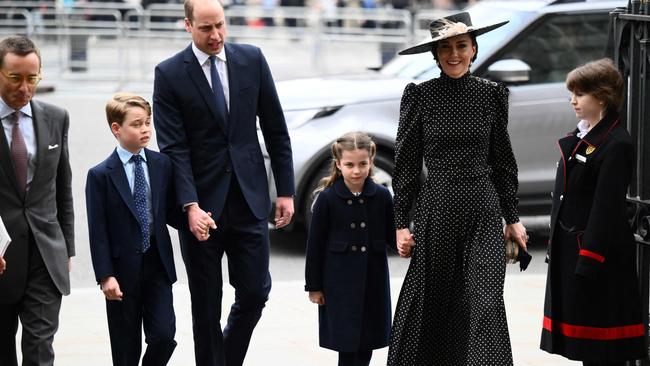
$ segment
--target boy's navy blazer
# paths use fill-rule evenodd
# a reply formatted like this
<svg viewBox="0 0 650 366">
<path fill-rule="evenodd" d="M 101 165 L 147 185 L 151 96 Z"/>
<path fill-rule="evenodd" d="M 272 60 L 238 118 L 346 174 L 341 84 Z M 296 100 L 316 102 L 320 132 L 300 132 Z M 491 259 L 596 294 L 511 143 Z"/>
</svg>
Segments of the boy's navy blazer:
<svg viewBox="0 0 650 366">
<path fill-rule="evenodd" d="M 86 199 L 91 255 L 96 278 L 98 281 L 108 276 L 116 276 L 122 290 L 132 290 L 137 284 L 143 254 L 140 247 L 142 240 L 142 236 L 135 209 L 132 192 L 129 186 L 124 167 L 115 150 L 106 160 L 89 170 L 86 185 Z M 151 193 L 154 223 L 151 235 L 155 237 L 161 261 L 166 271 L 170 284 L 176 281 L 176 277 L 171 242 L 167 226 L 168 221 L 174 216 L 173 196 L 172 165 L 168 157 L 160 153 L 145 149 Z"/>
<path fill-rule="evenodd" d="M 250 45 L 225 43 L 230 95 L 230 105 L 227 122 L 218 110 L 212 90 L 192 50 L 191 44 L 183 50 L 158 65 L 155 70 L 153 102 L 154 108 L 153 113 L 160 152 L 167 154 L 173 161 L 175 170 L 174 177 L 179 206 L 191 202 L 199 202 L 200 206 L 216 218 L 220 217 L 227 197 L 232 175 L 235 174 L 242 192 L 253 214 L 260 220 L 267 217 L 271 209 L 264 159 L 258 138 L 257 121 L 263 136 L 270 161 L 278 196 L 291 196 L 295 194 L 291 144 L 283 113 L 268 64 L 259 48 Z"/>
</svg>

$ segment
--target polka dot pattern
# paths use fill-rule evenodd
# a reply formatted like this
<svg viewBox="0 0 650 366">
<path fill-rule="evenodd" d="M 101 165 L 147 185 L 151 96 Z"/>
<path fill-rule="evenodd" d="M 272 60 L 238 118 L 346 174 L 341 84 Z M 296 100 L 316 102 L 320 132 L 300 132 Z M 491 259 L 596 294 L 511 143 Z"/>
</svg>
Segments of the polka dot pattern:
<svg viewBox="0 0 650 366">
<path fill-rule="evenodd" d="M 513 365 L 503 297 L 505 267 L 502 216 L 510 224 L 518 221 L 516 192 L 518 185 L 516 164 L 507 131 L 508 107 L 508 89 L 504 86 L 468 74 L 455 80 L 444 75 L 419 85 L 408 84 L 403 95 L 396 146 L 396 161 L 394 181 L 396 228 L 408 227 L 410 210 L 415 202 L 414 233 L 416 245 L 398 302 L 392 330 L 388 366 Z M 426 182 L 421 181 L 423 159 L 427 170 Z"/>
<path fill-rule="evenodd" d="M 147 186 L 142 165 L 142 157 L 139 155 L 134 155 L 130 158 L 134 163 L 134 182 L 133 195 L 137 217 L 138 221 L 140 225 L 143 238 L 142 245 L 142 251 L 145 252 L 149 249 L 150 242 L 148 210 L 147 197 Z"/>
</svg>

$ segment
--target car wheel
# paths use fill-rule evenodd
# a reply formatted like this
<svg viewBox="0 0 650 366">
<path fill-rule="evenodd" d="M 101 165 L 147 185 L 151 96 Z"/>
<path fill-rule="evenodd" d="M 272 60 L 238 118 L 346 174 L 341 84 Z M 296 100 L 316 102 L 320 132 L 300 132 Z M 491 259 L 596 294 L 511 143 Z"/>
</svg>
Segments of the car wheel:
<svg viewBox="0 0 650 366">
<path fill-rule="evenodd" d="M 305 228 L 308 229 L 311 221 L 312 212 L 311 209 L 314 199 L 313 193 L 321 179 L 330 173 L 330 161 L 328 160 L 321 165 L 313 174 L 307 189 L 303 195 L 304 199 L 302 208 Z M 378 152 L 374 162 L 373 175 L 375 182 L 386 187 L 393 195 L 393 188 L 392 183 L 394 166 L 393 157 L 382 152 Z"/>
</svg>

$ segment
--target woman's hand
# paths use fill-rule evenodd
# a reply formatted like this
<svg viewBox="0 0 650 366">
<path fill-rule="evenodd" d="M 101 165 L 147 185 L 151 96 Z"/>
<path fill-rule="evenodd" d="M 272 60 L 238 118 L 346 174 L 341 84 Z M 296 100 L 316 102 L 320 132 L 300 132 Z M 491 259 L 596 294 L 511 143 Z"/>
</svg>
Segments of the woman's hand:
<svg viewBox="0 0 650 366">
<path fill-rule="evenodd" d="M 412 256 L 413 249 L 416 244 L 412 234 L 408 228 L 403 228 L 405 229 L 400 229 L 396 230 L 396 235 L 398 254 L 399 252 L 400 257 L 404 258 L 408 258 Z"/>
<path fill-rule="evenodd" d="M 504 236 L 505 240 L 512 240 L 516 242 L 522 250 L 527 250 L 527 245 L 526 245 L 528 238 L 525 227 L 519 222 L 507 225 L 506 224 L 504 231 Z"/>
<path fill-rule="evenodd" d="M 320 305 L 325 305 L 325 300 L 324 293 L 321 291 L 310 291 L 309 294 L 309 300 L 313 303 Z"/>
</svg>

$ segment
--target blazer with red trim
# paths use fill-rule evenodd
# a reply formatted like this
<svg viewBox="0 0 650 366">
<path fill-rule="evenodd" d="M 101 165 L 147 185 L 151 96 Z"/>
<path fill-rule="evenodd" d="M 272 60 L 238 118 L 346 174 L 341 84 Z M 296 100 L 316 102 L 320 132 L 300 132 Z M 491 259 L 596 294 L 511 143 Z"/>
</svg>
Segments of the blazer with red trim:
<svg viewBox="0 0 650 366">
<path fill-rule="evenodd" d="M 548 252 L 549 260 L 541 349 L 576 360 L 608 362 L 636 359 L 645 356 L 645 328 L 642 321 L 634 257 L 635 247 L 633 233 L 626 216 L 626 196 L 635 159 L 634 148 L 629 134 L 616 113 L 609 113 L 580 140 L 577 129 L 558 141 L 561 157 L 558 164 L 551 217 L 551 233 Z"/>
</svg>

